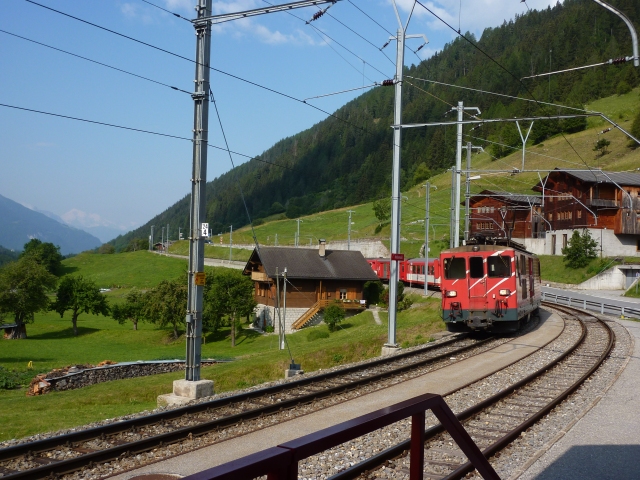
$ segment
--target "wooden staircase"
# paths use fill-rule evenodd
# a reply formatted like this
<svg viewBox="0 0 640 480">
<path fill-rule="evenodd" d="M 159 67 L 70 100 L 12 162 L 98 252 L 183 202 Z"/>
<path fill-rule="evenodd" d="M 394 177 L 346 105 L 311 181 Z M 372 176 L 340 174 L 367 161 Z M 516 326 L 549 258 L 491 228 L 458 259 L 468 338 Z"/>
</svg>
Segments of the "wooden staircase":
<svg viewBox="0 0 640 480">
<path fill-rule="evenodd" d="M 305 326 L 317 314 L 336 300 L 322 299 L 313 304 L 306 312 L 291 325 L 291 330 L 298 330 Z M 358 302 L 352 301 L 348 301 L 344 302 L 337 302 L 345 309 L 353 309 L 364 310 L 365 307 Z"/>
</svg>

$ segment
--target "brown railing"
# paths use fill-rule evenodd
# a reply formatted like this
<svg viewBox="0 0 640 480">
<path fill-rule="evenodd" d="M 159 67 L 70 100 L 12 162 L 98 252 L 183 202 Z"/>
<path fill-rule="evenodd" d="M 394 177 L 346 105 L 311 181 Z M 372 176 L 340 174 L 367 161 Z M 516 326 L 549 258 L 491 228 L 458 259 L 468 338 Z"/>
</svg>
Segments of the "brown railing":
<svg viewBox="0 0 640 480">
<path fill-rule="evenodd" d="M 422 480 L 424 467 L 425 410 L 431 410 L 480 474 L 485 479 L 499 480 L 499 476 L 491 466 L 440 395 L 432 394 L 425 394 L 342 423 L 210 469 L 185 477 L 185 480 L 233 480 L 250 479 L 267 474 L 267 480 L 293 480 L 298 478 L 298 462 L 311 456 L 382 428 L 408 417 L 412 417 L 411 430 L 410 463 L 410 480 Z"/>
</svg>

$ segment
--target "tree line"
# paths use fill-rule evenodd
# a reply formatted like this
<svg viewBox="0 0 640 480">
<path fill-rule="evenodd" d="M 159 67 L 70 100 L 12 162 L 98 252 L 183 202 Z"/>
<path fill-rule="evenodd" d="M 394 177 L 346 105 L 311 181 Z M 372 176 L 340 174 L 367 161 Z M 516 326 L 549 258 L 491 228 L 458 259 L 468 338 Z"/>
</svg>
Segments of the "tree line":
<svg viewBox="0 0 640 480">
<path fill-rule="evenodd" d="M 18 259 L 3 266 L 0 270 L 0 321 L 12 320 L 15 326 L 9 329 L 8 339 L 27 339 L 27 325 L 34 322 L 36 313 L 51 311 L 58 313 L 63 319 L 68 312 L 74 335 L 78 335 L 78 320 L 82 314 L 110 316 L 120 323 L 131 322 L 134 330 L 138 329 L 139 322 L 155 323 L 160 328 L 170 328 L 174 339 L 178 338 L 184 326 L 187 303 L 187 275 L 171 280 L 164 280 L 149 290 L 134 289 L 127 294 L 122 303 L 110 303 L 95 282 L 80 275 L 63 275 L 64 271 L 59 247 L 34 239 L 26 244 Z M 204 296 L 203 331 L 217 332 L 221 327 L 229 326 L 231 331 L 231 342 L 234 347 L 241 319 L 250 318 L 256 305 L 253 294 L 253 282 L 239 271 L 228 269 L 218 269 L 207 275 Z"/>
<path fill-rule="evenodd" d="M 509 71 L 504 70 L 462 39 L 455 39 L 429 59 L 405 68 L 403 107 L 405 123 L 451 120 L 450 108 L 462 99 L 466 106 L 479 106 L 483 118 L 548 115 L 568 112 L 563 109 L 424 82 L 423 79 L 579 107 L 594 99 L 627 92 L 638 85 L 638 74 L 631 64 L 614 65 L 572 72 L 547 78 L 518 81 L 524 76 L 594 63 L 631 54 L 629 30 L 617 17 L 590 0 L 566 0 L 544 10 L 527 12 L 495 28 L 487 28 L 478 40 L 470 32 L 465 35 Z M 265 152 L 208 183 L 206 217 L 213 232 L 220 232 L 230 224 L 240 227 L 249 223 L 237 187 L 242 186 L 251 217 L 258 222 L 277 214 L 291 218 L 387 197 L 390 193 L 392 149 L 393 88 L 377 87 L 365 93 L 334 112 L 335 116 L 322 121 L 307 130 L 281 140 Z M 406 189 L 450 167 L 455 161 L 456 126 L 421 129 L 403 131 L 401 187 Z M 133 238 L 147 238 L 150 225 L 167 224 L 188 228 L 189 195 L 138 229 L 112 241 L 117 251 L 127 248 Z M 504 156 L 521 145 L 515 124 L 486 124 L 471 133 L 466 126 L 464 132 L 502 145 L 483 144 L 496 157 Z M 551 136 L 585 129 L 585 119 L 535 121 L 529 142 L 539 144 Z M 640 1 L 618 0 L 612 2 L 636 24 L 640 23 Z"/>
</svg>

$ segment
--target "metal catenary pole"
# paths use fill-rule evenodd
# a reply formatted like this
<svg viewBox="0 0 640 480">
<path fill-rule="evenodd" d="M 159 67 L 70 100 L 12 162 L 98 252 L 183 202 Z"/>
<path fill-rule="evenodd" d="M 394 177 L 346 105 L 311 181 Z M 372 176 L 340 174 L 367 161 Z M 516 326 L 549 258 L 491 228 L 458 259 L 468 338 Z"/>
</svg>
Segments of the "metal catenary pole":
<svg viewBox="0 0 640 480">
<path fill-rule="evenodd" d="M 186 363 L 185 380 L 200 381 L 203 292 L 204 285 L 196 283 L 196 273 L 204 272 L 204 238 L 201 231 L 206 212 L 206 180 L 207 158 L 210 76 L 211 23 L 205 18 L 211 16 L 212 0 L 198 0 L 197 9 L 197 19 L 193 22 L 196 33 L 196 50 L 195 91 L 192 95 L 194 103 L 193 160 L 191 180 L 192 186 L 190 204 L 189 259 L 188 280 L 188 292 L 186 322 Z"/>
<path fill-rule="evenodd" d="M 425 209 L 426 207 L 425 220 L 425 240 L 424 257 L 425 261 L 424 268 L 424 295 L 427 295 L 428 291 L 428 284 L 427 280 L 428 272 L 429 246 L 429 233 L 430 211 L 430 184 L 428 181 L 425 186 L 426 188 L 426 202 Z"/>
<path fill-rule="evenodd" d="M 230 243 L 229 258 L 230 263 L 232 260 L 232 236 L 233 228 L 231 224 L 230 227 Z"/>
<path fill-rule="evenodd" d="M 165 228 L 163 225 L 161 232 L 161 244 L 163 251 L 165 248 Z"/>
<path fill-rule="evenodd" d="M 534 121 L 533 123 L 532 121 L 528 129 L 526 136 L 523 136 L 521 128 L 518 121 L 516 121 L 516 123 L 522 142 L 522 165 L 521 170 L 524 170 L 525 166 L 525 161 L 526 143 L 530 134 Z"/>
<path fill-rule="evenodd" d="M 452 174 L 451 183 L 450 213 L 450 248 L 454 248 L 454 239 L 455 231 L 454 227 L 455 217 L 455 201 L 456 192 L 455 194 L 456 171 L 454 166 L 451 169 Z"/>
<path fill-rule="evenodd" d="M 467 170 L 465 178 L 466 187 L 465 196 L 465 209 L 464 232 L 464 237 L 465 243 L 469 240 L 470 220 L 470 176 L 469 172 L 471 168 L 471 156 L 472 146 L 471 142 L 467 142 L 466 148 L 467 150 L 467 157 L 466 170 Z"/>
<path fill-rule="evenodd" d="M 168 253 L 169 243 L 169 224 L 167 224 L 166 237 L 166 248 L 165 253 Z"/>
<path fill-rule="evenodd" d="M 350 250 L 350 243 L 351 225 L 351 221 L 353 210 L 348 210 L 349 215 L 348 224 L 348 237 L 347 250 Z"/>
<path fill-rule="evenodd" d="M 280 350 L 284 350 L 286 348 L 285 341 L 285 333 L 287 320 L 286 313 L 286 303 L 287 281 L 287 267 L 285 267 L 283 274 L 283 291 L 284 289 L 283 297 L 284 295 L 283 304 L 283 309 L 282 322 L 281 335 Z"/>
<path fill-rule="evenodd" d="M 154 225 L 152 225 L 151 228 L 151 234 L 150 239 L 151 245 L 150 250 L 153 251 L 154 247 Z"/>
</svg>

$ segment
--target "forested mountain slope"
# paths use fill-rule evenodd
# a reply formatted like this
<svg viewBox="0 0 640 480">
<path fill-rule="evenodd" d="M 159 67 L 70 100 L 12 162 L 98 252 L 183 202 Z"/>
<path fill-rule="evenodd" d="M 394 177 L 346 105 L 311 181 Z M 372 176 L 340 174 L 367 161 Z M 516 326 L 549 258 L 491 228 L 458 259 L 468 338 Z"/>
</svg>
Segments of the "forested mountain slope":
<svg viewBox="0 0 640 480">
<path fill-rule="evenodd" d="M 531 11 L 498 27 L 486 29 L 479 40 L 469 33 L 465 35 L 498 63 L 492 61 L 466 41 L 458 38 L 428 60 L 405 69 L 404 108 L 403 121 L 407 123 L 454 119 L 448 112 L 459 100 L 482 109 L 482 118 L 490 118 L 567 113 L 564 109 L 428 83 L 424 79 L 489 91 L 582 107 L 587 101 L 625 91 L 638 84 L 638 75 L 631 64 L 607 66 L 554 76 L 549 79 L 519 81 L 520 77 L 549 71 L 549 50 L 552 70 L 589 64 L 632 54 L 629 31 L 622 21 L 590 0 L 565 0 L 563 4 L 541 11 Z M 391 178 L 393 105 L 393 88 L 377 87 L 343 106 L 330 117 L 307 130 L 280 141 L 260 156 L 260 161 L 254 159 L 209 182 L 207 186 L 207 219 L 214 234 L 233 224 L 235 228 L 249 223 L 239 193 L 238 181 L 242 186 L 252 218 L 258 222 L 271 214 L 283 212 L 290 218 L 368 201 L 389 195 Z M 455 126 L 404 130 L 402 149 L 402 189 L 407 188 L 452 165 L 455 157 Z M 188 195 L 147 224 L 114 240 L 117 249 L 123 249 L 134 237 L 147 238 L 151 224 L 187 228 L 189 216 L 189 200 Z M 537 121 L 529 139 L 534 144 L 560 132 L 576 132 L 587 126 L 585 121 Z M 475 130 L 473 136 L 513 146 L 521 144 L 515 125 L 495 123 Z M 637 25 L 640 20 L 640 2 L 632 0 L 611 1 Z M 508 153 L 495 145 L 491 151 L 496 158 Z M 286 169 L 264 163 L 269 161 Z"/>
</svg>

